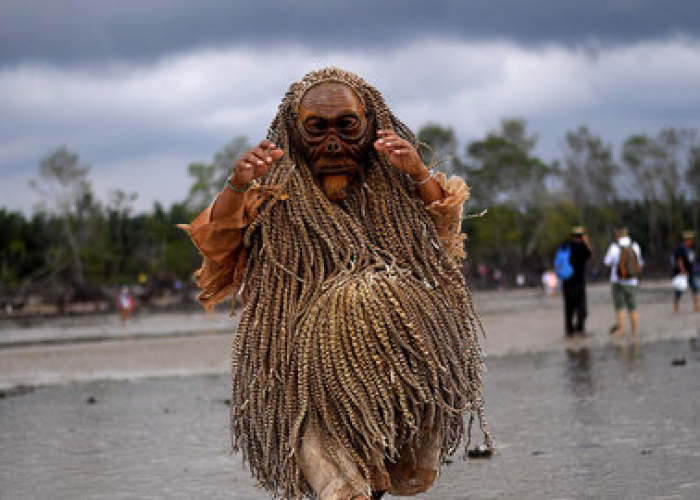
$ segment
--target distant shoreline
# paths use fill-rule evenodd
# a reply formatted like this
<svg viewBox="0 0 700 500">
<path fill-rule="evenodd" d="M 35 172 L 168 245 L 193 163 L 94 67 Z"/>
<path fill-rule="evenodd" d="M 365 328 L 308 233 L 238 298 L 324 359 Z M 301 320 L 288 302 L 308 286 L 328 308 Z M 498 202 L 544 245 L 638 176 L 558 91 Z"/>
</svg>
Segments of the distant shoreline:
<svg viewBox="0 0 700 500">
<path fill-rule="evenodd" d="M 224 373 L 230 371 L 230 349 L 239 316 L 231 316 L 224 310 L 209 314 L 199 311 L 144 313 L 136 315 L 128 326 L 122 326 L 116 313 L 108 314 L 54 318 L 27 326 L 6 321 L 0 324 L 0 389 L 7 390 L 15 387 L 89 382 L 100 380 L 131 380 L 146 377 Z M 614 317 L 608 284 L 597 284 L 589 287 L 589 315 L 587 323 L 588 336 L 571 340 L 564 339 L 562 301 L 560 296 L 548 297 L 536 289 L 474 291 L 474 306 L 481 318 L 486 334 L 481 343 L 487 356 L 500 357 L 572 349 L 587 349 L 613 345 L 622 347 L 630 343 L 637 345 L 664 340 L 697 339 L 700 333 L 700 313 L 691 312 L 691 298 L 684 297 L 681 314 L 672 313 L 672 292 L 665 282 L 644 283 L 639 294 L 639 304 L 641 331 L 638 337 L 611 338 L 608 332 Z"/>
</svg>

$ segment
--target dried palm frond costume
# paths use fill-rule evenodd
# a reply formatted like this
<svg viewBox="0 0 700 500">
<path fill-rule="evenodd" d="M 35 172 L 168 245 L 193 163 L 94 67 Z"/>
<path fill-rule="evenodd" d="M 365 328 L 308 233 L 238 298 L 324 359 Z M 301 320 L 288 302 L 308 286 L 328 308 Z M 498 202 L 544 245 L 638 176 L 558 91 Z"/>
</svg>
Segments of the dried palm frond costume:
<svg viewBox="0 0 700 500">
<path fill-rule="evenodd" d="M 424 491 L 435 478 L 439 464 L 457 448 L 476 415 L 488 446 L 492 445 L 484 422 L 481 377 L 483 355 L 476 336 L 481 328 L 459 266 L 463 253 L 460 230 L 462 205 L 469 195 L 464 181 L 435 174 L 446 197 L 427 206 L 418 197 L 409 178 L 371 149 L 360 179 L 344 199 L 334 203 L 325 196 L 290 138 L 299 104 L 306 91 L 322 82 L 341 82 L 356 92 L 380 129 L 391 129 L 417 147 L 415 135 L 391 113 L 379 92 L 357 76 L 333 67 L 311 73 L 289 88 L 268 131 L 268 138 L 286 153 L 283 159 L 271 168 L 258 187 L 251 189 L 241 210 L 226 220 L 212 221 L 210 206 L 187 229 L 205 258 L 197 274 L 201 300 L 208 309 L 231 293 L 241 292 L 244 306 L 233 347 L 231 421 L 233 449 L 240 450 L 263 487 L 287 499 L 315 494 L 305 464 L 308 446 L 318 446 L 342 472 L 345 487 L 354 490 L 347 498 L 386 490 L 400 495 Z M 408 471 L 431 469 L 421 483 L 407 481 Z M 471 414 L 468 428 L 464 421 L 465 412 Z"/>
</svg>

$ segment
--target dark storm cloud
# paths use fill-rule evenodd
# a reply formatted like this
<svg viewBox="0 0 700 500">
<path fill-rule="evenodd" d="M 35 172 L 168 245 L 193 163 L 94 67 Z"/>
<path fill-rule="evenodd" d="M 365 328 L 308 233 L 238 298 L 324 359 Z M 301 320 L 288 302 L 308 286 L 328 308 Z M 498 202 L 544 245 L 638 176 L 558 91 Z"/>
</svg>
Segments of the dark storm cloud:
<svg viewBox="0 0 700 500">
<path fill-rule="evenodd" d="M 319 44 L 319 47 L 345 49 L 398 44 L 411 38 L 435 36 L 480 40 L 498 38 L 509 39 L 521 44 L 598 42 L 615 44 L 680 35 L 697 37 L 700 32 L 700 7 L 697 0 L 600 0 L 582 1 L 560 0 L 430 0 L 357 0 L 351 1 L 291 0 L 120 0 L 116 1 L 80 0 L 3 0 L 0 4 L 0 65 L 5 66 L 26 61 L 81 64 L 118 60 L 150 60 L 192 48 L 221 47 L 233 44 L 256 46 L 272 43 Z"/>
</svg>

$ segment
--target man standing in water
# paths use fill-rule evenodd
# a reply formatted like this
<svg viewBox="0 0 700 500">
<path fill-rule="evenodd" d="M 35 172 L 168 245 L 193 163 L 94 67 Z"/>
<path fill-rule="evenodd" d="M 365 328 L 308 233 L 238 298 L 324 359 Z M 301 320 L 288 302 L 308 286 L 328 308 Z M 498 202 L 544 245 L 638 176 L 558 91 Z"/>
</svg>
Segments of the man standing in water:
<svg viewBox="0 0 700 500">
<path fill-rule="evenodd" d="M 604 264 L 611 268 L 612 297 L 616 314 L 616 324 L 610 330 L 611 335 L 622 336 L 625 332 L 625 308 L 629 313 L 632 334 L 637 335 L 639 326 L 639 320 L 636 302 L 636 294 L 639 281 L 638 277 L 643 263 L 640 246 L 629 237 L 627 228 L 622 228 L 616 231 L 616 240 L 609 247 L 604 258 Z M 636 272 L 633 271 L 636 266 Z"/>
<path fill-rule="evenodd" d="M 574 226 L 571 230 L 569 239 L 562 244 L 569 246 L 570 254 L 569 261 L 573 269 L 573 274 L 567 279 L 563 281 L 562 286 L 564 305 L 565 329 L 565 338 L 571 338 L 577 335 L 585 335 L 585 322 L 587 315 L 586 276 L 586 265 L 593 253 L 589 240 L 582 226 Z"/>
<path fill-rule="evenodd" d="M 678 248 L 675 250 L 673 258 L 674 262 L 674 276 L 682 275 L 686 277 L 688 288 L 690 288 L 692 294 L 694 309 L 696 312 L 700 311 L 700 302 L 698 298 L 698 289 L 697 276 L 695 270 L 694 231 L 687 230 L 682 232 L 682 241 Z M 680 308 L 680 299 L 683 292 L 676 289 L 674 292 L 674 312 L 679 312 Z"/>
</svg>

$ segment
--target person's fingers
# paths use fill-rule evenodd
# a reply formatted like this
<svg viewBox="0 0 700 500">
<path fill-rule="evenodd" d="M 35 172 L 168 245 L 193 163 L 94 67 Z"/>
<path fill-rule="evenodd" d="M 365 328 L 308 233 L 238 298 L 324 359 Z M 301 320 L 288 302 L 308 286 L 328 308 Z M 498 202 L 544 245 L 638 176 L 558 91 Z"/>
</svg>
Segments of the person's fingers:
<svg viewBox="0 0 700 500">
<path fill-rule="evenodd" d="M 247 160 L 251 163 L 256 166 L 263 166 L 269 158 L 269 159 L 271 163 L 271 157 L 270 159 L 268 150 L 259 147 L 251 150 L 247 156 Z"/>
<path fill-rule="evenodd" d="M 253 180 L 255 174 L 253 165 L 244 159 L 241 159 L 236 162 L 233 174 L 232 179 L 235 183 L 242 184 L 247 184 Z"/>
<path fill-rule="evenodd" d="M 382 129 L 377 132 L 377 139 L 375 142 L 375 146 L 379 147 L 383 147 L 387 144 L 400 139 L 393 130 L 387 129 Z"/>
<path fill-rule="evenodd" d="M 268 171 L 271 166 L 278 161 L 284 156 L 284 151 L 278 148 L 274 148 L 264 152 L 262 156 L 262 163 L 258 160 L 254 166 L 255 178 L 258 179 L 265 175 Z"/>
<path fill-rule="evenodd" d="M 266 150 L 271 150 L 276 148 L 276 147 L 275 143 L 267 139 L 265 139 L 260 142 L 259 147 Z"/>
<path fill-rule="evenodd" d="M 272 160 L 274 162 L 279 161 L 284 155 L 284 151 L 281 149 L 275 147 L 269 151 L 269 156 Z"/>
<path fill-rule="evenodd" d="M 284 151 L 278 148 L 273 142 L 266 139 L 262 141 L 258 146 L 249 150 L 234 163 L 233 181 L 239 184 L 246 184 L 265 175 L 273 163 L 279 161 L 284 155 Z"/>
<path fill-rule="evenodd" d="M 254 179 L 258 179 L 262 177 L 266 174 L 270 167 L 270 163 L 264 163 L 261 165 L 256 165 L 253 170 L 254 172 Z"/>
<path fill-rule="evenodd" d="M 284 151 L 276 147 L 276 145 L 270 141 L 265 140 L 258 148 L 251 150 L 254 157 L 253 163 L 260 166 L 264 163 L 269 165 L 281 159 L 284 155 Z"/>
<path fill-rule="evenodd" d="M 403 140 L 404 139 L 402 139 L 392 132 L 392 133 L 381 136 L 377 139 L 377 142 L 384 143 L 388 143 L 395 142 Z"/>
<path fill-rule="evenodd" d="M 385 150 L 390 151 L 394 149 L 402 149 L 410 145 L 405 141 L 398 138 L 390 139 L 392 138 L 386 138 L 382 139 L 378 139 L 375 143 L 375 148 L 379 150 Z"/>
<path fill-rule="evenodd" d="M 389 143 L 387 143 L 387 147 L 392 150 L 409 150 L 414 148 L 406 141 L 400 140 L 398 141 L 393 141 Z"/>
<path fill-rule="evenodd" d="M 262 176 L 267 172 L 269 165 L 265 160 L 268 156 L 267 152 L 260 148 L 256 148 L 249 151 L 243 158 L 243 165 L 245 169 L 241 171 L 242 176 L 235 177 L 242 183 L 247 183 Z"/>
<path fill-rule="evenodd" d="M 386 154 L 399 154 L 399 155 L 412 153 L 413 149 L 409 144 L 401 142 L 395 143 L 387 143 L 383 149 Z"/>
</svg>

